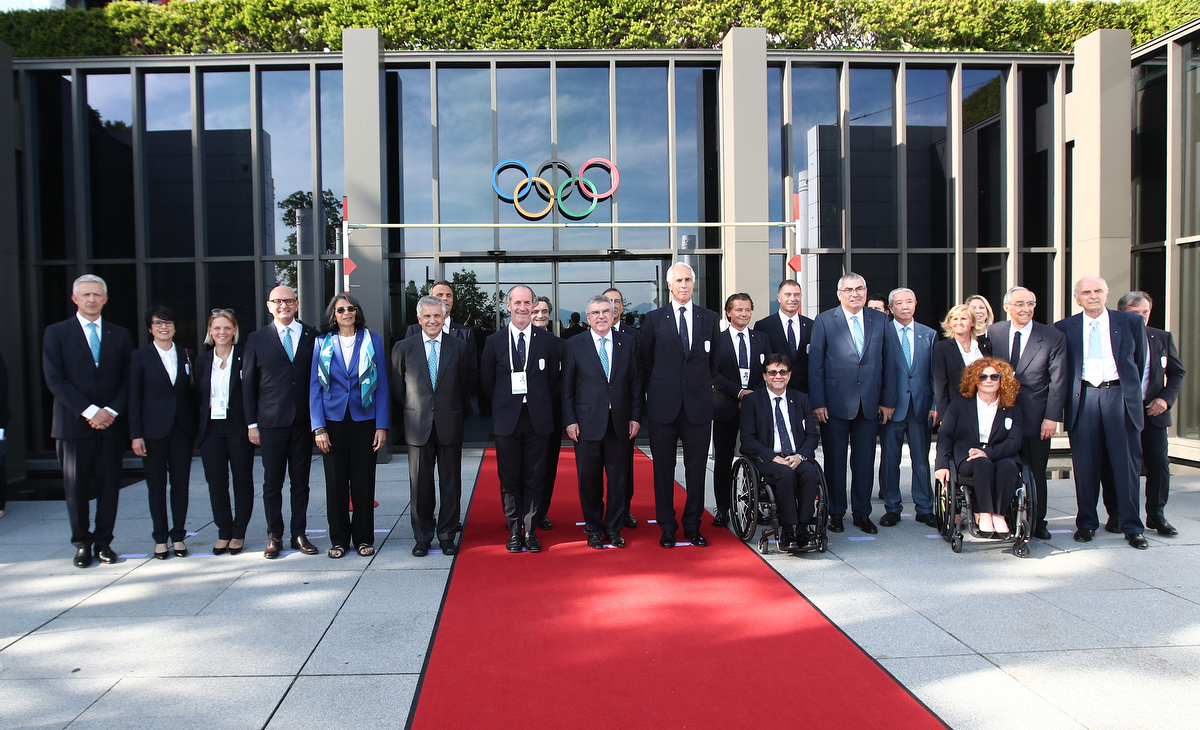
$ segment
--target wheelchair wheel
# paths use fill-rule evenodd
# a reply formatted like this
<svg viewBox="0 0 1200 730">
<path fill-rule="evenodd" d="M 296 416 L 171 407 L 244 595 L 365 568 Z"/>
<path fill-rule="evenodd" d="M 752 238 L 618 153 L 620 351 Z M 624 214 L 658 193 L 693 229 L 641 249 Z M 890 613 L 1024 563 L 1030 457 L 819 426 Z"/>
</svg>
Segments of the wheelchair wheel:
<svg viewBox="0 0 1200 730">
<path fill-rule="evenodd" d="M 820 534 L 816 539 L 816 549 L 818 553 L 824 553 L 827 551 L 828 543 L 828 537 L 824 534 Z"/>
<path fill-rule="evenodd" d="M 1025 540 L 1018 539 L 1013 545 L 1012 550 L 1013 555 L 1019 558 L 1028 558 L 1030 554 L 1030 548 L 1028 542 Z"/>
<path fill-rule="evenodd" d="M 934 514 L 938 524 L 939 533 L 943 538 L 948 540 L 950 535 L 950 517 L 953 501 L 951 493 L 952 489 L 948 481 L 935 480 L 936 493 L 934 503 Z"/>
<path fill-rule="evenodd" d="M 749 461 L 740 457 L 735 463 L 733 469 L 733 479 L 731 485 L 730 516 L 730 529 L 741 541 L 749 541 L 757 529 L 758 515 L 758 474 Z"/>
<path fill-rule="evenodd" d="M 761 554 L 765 555 L 769 553 L 769 537 L 765 534 L 760 537 L 758 549 Z"/>
<path fill-rule="evenodd" d="M 951 538 L 951 548 L 953 552 L 958 553 L 962 552 L 963 541 L 963 537 L 961 533 L 956 532 Z"/>
</svg>

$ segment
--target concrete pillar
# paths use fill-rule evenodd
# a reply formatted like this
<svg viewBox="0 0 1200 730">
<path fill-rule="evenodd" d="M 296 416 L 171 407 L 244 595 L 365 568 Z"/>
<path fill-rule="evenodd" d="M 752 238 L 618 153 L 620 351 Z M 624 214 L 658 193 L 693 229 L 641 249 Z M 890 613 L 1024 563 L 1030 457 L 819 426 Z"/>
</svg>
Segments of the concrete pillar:
<svg viewBox="0 0 1200 730">
<path fill-rule="evenodd" d="M 7 343 L 23 342 L 21 326 L 30 318 L 20 292 L 30 292 L 29 286 L 22 287 L 20 282 L 17 195 L 17 174 L 14 151 L 19 147 L 17 118 L 18 108 L 14 98 L 13 54 L 10 47 L 0 42 L 0 307 L 11 315 L 0 319 L 0 341 Z M 4 359 L 8 375 L 7 400 L 10 414 L 6 430 L 7 462 L 7 478 L 11 481 L 25 478 L 26 439 L 25 435 L 26 413 L 25 358 L 19 348 L 5 346 Z M 35 336 L 32 340 L 40 342 L 40 337 Z"/>
<path fill-rule="evenodd" d="M 720 126 L 722 222 L 755 222 L 768 220 L 768 185 L 766 34 L 765 28 L 732 28 L 723 39 L 720 78 L 721 99 Z M 722 228 L 724 296 L 736 292 L 748 292 L 758 304 L 756 318 L 769 313 L 770 287 L 769 232 L 766 227 Z"/>
<path fill-rule="evenodd" d="M 1082 276 L 1098 274 L 1107 280 L 1110 293 L 1108 305 L 1115 308 L 1117 299 L 1131 287 L 1131 238 L 1130 187 L 1132 154 L 1131 143 L 1131 102 L 1132 84 L 1130 66 L 1131 33 L 1127 30 L 1098 30 L 1075 42 L 1072 94 L 1067 95 L 1068 139 L 1074 140 L 1072 192 L 1073 240 L 1069 289 Z M 1077 304 L 1071 311 L 1079 311 Z"/>
</svg>

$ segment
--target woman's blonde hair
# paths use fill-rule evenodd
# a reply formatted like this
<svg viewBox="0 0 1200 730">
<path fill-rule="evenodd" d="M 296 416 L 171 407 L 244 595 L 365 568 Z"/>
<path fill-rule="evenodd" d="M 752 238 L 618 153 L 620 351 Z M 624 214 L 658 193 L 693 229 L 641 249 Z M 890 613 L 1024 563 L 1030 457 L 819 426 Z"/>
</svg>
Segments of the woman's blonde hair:
<svg viewBox="0 0 1200 730">
<path fill-rule="evenodd" d="M 951 308 L 941 323 L 942 334 L 948 339 L 953 339 L 955 335 L 951 326 L 951 320 L 956 317 L 961 316 L 967 317 L 969 322 L 973 324 L 974 320 L 972 311 L 967 304 L 960 304 Z"/>
</svg>

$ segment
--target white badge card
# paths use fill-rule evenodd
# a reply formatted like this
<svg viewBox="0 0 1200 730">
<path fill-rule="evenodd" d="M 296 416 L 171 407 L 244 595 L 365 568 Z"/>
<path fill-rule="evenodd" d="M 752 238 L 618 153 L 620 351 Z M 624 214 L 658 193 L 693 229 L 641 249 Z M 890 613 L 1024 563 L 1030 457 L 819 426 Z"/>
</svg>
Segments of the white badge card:
<svg viewBox="0 0 1200 730">
<path fill-rule="evenodd" d="M 511 391 L 513 395 L 524 395 L 528 393 L 527 378 L 525 371 L 519 371 L 517 372 L 512 372 Z"/>
<path fill-rule="evenodd" d="M 742 388 L 747 388 L 749 383 L 750 375 L 750 368 L 739 368 L 741 380 L 741 384 Z"/>
<path fill-rule="evenodd" d="M 227 417 L 227 403 L 225 398 L 218 398 L 213 401 L 210 407 L 210 418 L 214 420 L 225 420 Z"/>
</svg>

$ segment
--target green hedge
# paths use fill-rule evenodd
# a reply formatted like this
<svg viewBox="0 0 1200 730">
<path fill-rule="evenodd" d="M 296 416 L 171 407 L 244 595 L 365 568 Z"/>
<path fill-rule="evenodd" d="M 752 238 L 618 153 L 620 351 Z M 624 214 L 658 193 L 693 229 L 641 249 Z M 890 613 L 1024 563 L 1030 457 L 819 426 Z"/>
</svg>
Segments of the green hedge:
<svg viewBox="0 0 1200 730">
<path fill-rule="evenodd" d="M 22 57 L 340 50 L 342 27 L 379 27 L 389 50 L 591 48 L 714 48 L 730 26 L 765 26 L 773 47 L 799 49 L 1069 51 L 1075 40 L 1098 28 L 1130 28 L 1136 45 L 1200 16 L 1200 0 L 1123 0 L 1119 2 L 1007 0 L 177 0 L 163 7 L 121 0 L 95 10 L 53 10 L 0 12 L 0 38 Z"/>
</svg>

